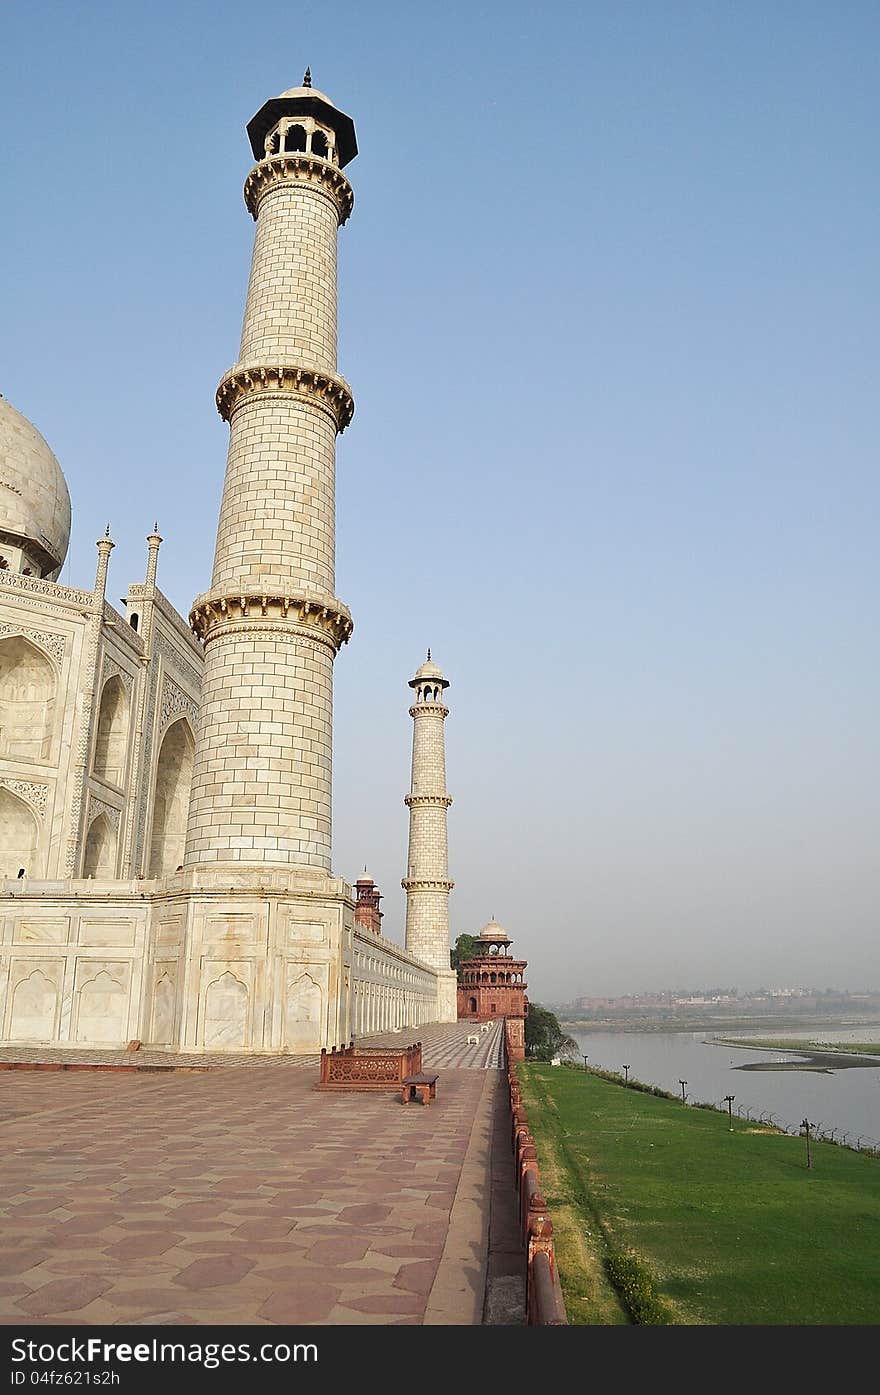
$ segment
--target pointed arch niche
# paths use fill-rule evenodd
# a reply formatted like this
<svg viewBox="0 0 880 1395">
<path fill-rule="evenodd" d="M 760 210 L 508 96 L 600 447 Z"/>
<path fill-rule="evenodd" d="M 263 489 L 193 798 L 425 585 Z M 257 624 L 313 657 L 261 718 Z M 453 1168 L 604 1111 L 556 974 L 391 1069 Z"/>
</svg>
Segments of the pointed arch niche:
<svg viewBox="0 0 880 1395">
<path fill-rule="evenodd" d="M 288 985 L 286 1009 L 286 1047 L 293 1052 L 306 1052 L 318 1050 L 323 1043 L 321 1034 L 323 999 L 322 986 L 307 972 L 303 972 Z"/>
<path fill-rule="evenodd" d="M 76 1011 L 76 1040 L 106 1043 L 121 1043 L 125 1041 L 128 998 L 127 987 L 103 968 L 91 979 L 82 984 L 77 996 Z"/>
<path fill-rule="evenodd" d="M 36 818 L 27 804 L 6 788 L 0 787 L 0 877 L 16 878 L 22 867 L 28 877 L 40 876 L 42 869 L 38 864 L 37 852 L 39 829 Z"/>
<path fill-rule="evenodd" d="M 246 985 L 232 973 L 228 971 L 209 985 L 205 998 L 204 1015 L 204 1046 L 244 1048 L 246 1041 L 249 993 Z"/>
<path fill-rule="evenodd" d="M 13 992 L 10 1031 L 15 1040 L 32 1040 L 51 1041 L 56 1037 L 59 996 L 58 987 L 40 969 L 34 969 L 29 976 L 18 982 Z"/>
<path fill-rule="evenodd" d="M 113 879 L 116 873 L 116 836 L 106 816 L 102 814 L 93 820 L 89 827 L 86 843 L 83 872 L 84 878 Z"/>
<path fill-rule="evenodd" d="M 21 635 L 0 639 L 0 758 L 44 761 L 49 760 L 56 693 L 55 671 L 48 657 Z"/>
<path fill-rule="evenodd" d="M 189 724 L 184 717 L 172 724 L 165 733 L 158 758 L 154 798 L 152 833 L 148 877 L 160 877 L 172 872 L 183 862 L 194 751 L 194 739 Z"/>
<path fill-rule="evenodd" d="M 119 676 L 115 675 L 108 679 L 103 688 L 99 712 L 93 769 L 94 774 L 116 787 L 122 787 L 124 779 L 128 724 L 128 698 L 123 684 Z"/>
</svg>

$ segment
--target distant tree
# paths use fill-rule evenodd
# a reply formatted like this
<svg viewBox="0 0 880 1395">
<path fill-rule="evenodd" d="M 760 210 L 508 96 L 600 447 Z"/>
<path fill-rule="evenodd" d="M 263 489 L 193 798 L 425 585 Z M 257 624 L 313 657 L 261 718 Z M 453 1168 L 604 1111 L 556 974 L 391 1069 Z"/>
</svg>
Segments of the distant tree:
<svg viewBox="0 0 880 1395">
<path fill-rule="evenodd" d="M 451 967 L 457 970 L 463 962 L 476 956 L 479 947 L 477 939 L 471 935 L 464 933 L 458 936 L 453 947 L 450 952 Z"/>
<path fill-rule="evenodd" d="M 572 1037 L 564 1033 L 555 1014 L 537 1004 L 530 1003 L 525 1023 L 525 1044 L 527 1057 L 540 1060 L 549 1060 L 556 1056 L 574 1059 L 578 1054 L 577 1044 Z"/>
</svg>

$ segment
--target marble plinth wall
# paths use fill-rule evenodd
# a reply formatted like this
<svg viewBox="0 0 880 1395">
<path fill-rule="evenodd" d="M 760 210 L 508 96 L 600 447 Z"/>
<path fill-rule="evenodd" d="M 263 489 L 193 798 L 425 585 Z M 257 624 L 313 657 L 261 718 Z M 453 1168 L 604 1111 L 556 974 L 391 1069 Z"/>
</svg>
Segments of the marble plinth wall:
<svg viewBox="0 0 880 1395">
<path fill-rule="evenodd" d="M 369 1032 L 438 1020 L 440 977 L 389 940 L 355 930 L 351 887 L 321 873 L 241 873 L 237 878 L 186 871 L 161 883 L 76 881 L 0 885 L 6 896 L 0 928 L 0 1039 L 4 1045 L 44 1045 L 117 1049 L 135 1038 L 155 1049 L 308 1054 Z"/>
</svg>

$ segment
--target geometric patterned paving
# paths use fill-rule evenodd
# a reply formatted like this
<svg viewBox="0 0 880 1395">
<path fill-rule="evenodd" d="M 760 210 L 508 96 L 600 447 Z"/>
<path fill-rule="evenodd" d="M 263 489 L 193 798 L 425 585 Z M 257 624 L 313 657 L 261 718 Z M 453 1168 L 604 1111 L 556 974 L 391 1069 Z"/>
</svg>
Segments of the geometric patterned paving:
<svg viewBox="0 0 880 1395">
<path fill-rule="evenodd" d="M 423 1062 L 425 1070 L 437 1071 L 447 1068 L 480 1069 L 500 1069 L 502 1048 L 502 1023 L 498 1020 L 484 1033 L 479 1024 L 465 1022 L 450 1024 L 429 1024 L 395 1033 L 376 1034 L 360 1038 L 358 1044 L 367 1046 L 371 1043 L 386 1045 L 405 1044 L 412 1038 L 422 1040 Z M 476 1045 L 468 1045 L 467 1037 L 474 1034 L 479 1038 Z"/>
<path fill-rule="evenodd" d="M 171 1067 L 175 1070 L 245 1067 L 250 1068 L 274 1065 L 315 1067 L 319 1059 L 318 1054 L 293 1057 L 287 1054 L 255 1055 L 251 1053 L 169 1052 L 144 1048 L 132 1053 L 124 1049 L 70 1048 L 18 1045 L 0 1047 L 0 1074 L 15 1064 L 32 1067 L 39 1065 L 81 1065 L 122 1067 L 150 1072 Z M 500 1068 L 502 1035 L 500 1020 L 484 1033 L 473 1023 L 433 1024 L 404 1028 L 399 1031 L 360 1035 L 358 1044 L 404 1045 L 416 1040 L 422 1040 L 425 1066 L 431 1065 L 432 1069 L 448 1066 L 467 1068 Z M 479 1036 L 479 1046 L 467 1046 L 467 1037 L 471 1033 Z"/>
<path fill-rule="evenodd" d="M 426 1066 L 441 1071 L 437 1097 L 430 1106 L 402 1105 L 394 1095 L 315 1092 L 315 1058 L 249 1058 L 246 1070 L 230 1064 L 204 1072 L 0 1072 L 0 1107 L 5 1124 L 0 1169 L 3 1247 L 0 1253 L 0 1321 L 6 1324 L 204 1323 L 309 1324 L 353 1323 L 416 1324 L 458 1303 L 457 1315 L 442 1321 L 479 1322 L 484 1275 L 472 1264 L 462 1294 L 447 1292 L 450 1216 L 466 1159 L 472 1188 L 474 1169 L 485 1169 L 487 1199 L 489 1158 L 469 1146 L 500 1093 L 494 1089 L 498 1031 L 465 1050 L 468 1023 L 420 1028 Z"/>
</svg>

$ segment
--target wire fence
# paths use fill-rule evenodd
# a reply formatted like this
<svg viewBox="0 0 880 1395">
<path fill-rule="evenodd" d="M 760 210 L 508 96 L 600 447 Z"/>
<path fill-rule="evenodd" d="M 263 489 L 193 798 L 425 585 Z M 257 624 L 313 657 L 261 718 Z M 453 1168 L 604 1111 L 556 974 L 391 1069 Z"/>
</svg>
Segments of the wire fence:
<svg viewBox="0 0 880 1395">
<path fill-rule="evenodd" d="M 880 1141 L 869 1136 L 844 1130 L 836 1126 L 823 1129 L 823 1120 L 816 1123 L 810 1122 L 811 1137 L 815 1140 L 825 1142 L 880 1156 Z M 802 1135 L 804 1129 L 803 1123 L 794 1123 L 768 1111 L 759 1111 L 745 1107 L 738 1107 L 736 1111 L 739 1117 L 751 1121 L 769 1125 L 781 1131 L 794 1136 Z M 722 1106 L 709 1102 L 708 1107 L 719 1110 Z"/>
</svg>

